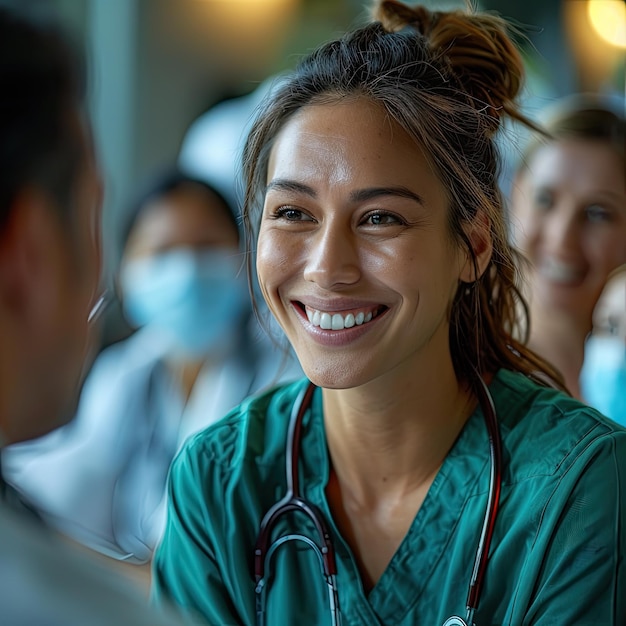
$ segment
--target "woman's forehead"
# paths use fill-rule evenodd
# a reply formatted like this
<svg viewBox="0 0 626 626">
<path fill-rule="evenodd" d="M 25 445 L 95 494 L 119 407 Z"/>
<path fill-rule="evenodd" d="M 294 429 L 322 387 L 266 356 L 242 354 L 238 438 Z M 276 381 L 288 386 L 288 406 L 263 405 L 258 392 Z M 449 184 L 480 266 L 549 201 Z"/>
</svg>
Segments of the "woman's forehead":
<svg viewBox="0 0 626 626">
<path fill-rule="evenodd" d="M 432 173 L 423 149 L 385 110 L 381 105 L 363 97 L 329 102 L 309 104 L 301 109 L 286 122 L 277 136 L 270 153 L 268 168 L 268 184 L 271 179 L 296 176 L 300 179 L 313 179 L 321 177 L 337 182 L 351 178 L 370 178 L 372 183 L 377 179 L 404 179 L 419 169 Z"/>
<path fill-rule="evenodd" d="M 564 188 L 568 195 L 586 197 L 590 194 L 606 193 L 619 198 L 626 198 L 626 181 L 623 160 L 608 142 L 596 140 L 567 139 L 549 142 L 541 146 L 535 151 L 527 162 L 520 181 L 525 185 L 535 188 L 547 187 Z"/>
</svg>

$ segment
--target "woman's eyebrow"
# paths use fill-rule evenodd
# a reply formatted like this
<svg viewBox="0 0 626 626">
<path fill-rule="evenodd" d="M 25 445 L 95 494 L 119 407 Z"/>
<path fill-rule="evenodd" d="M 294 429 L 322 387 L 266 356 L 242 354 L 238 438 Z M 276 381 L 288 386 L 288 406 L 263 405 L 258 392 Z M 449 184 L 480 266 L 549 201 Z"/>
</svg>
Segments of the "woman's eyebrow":
<svg viewBox="0 0 626 626">
<path fill-rule="evenodd" d="M 292 192 L 304 194 L 313 198 L 317 198 L 317 194 L 313 188 L 309 186 L 299 182 L 287 179 L 274 179 L 266 186 L 265 193 L 271 190 Z"/>
<path fill-rule="evenodd" d="M 595 190 L 595 194 L 602 199 L 607 199 L 621 203 L 623 199 L 624 195 L 623 193 L 619 193 L 611 189 L 604 189 L 600 188 L 600 189 Z"/>
<path fill-rule="evenodd" d="M 391 187 L 379 187 L 367 188 L 355 191 L 350 194 L 351 201 L 356 202 L 362 202 L 382 196 L 396 196 L 411 199 L 422 205 L 425 203 L 420 195 L 403 186 L 393 186 Z"/>
<path fill-rule="evenodd" d="M 422 205 L 425 203 L 420 195 L 403 186 L 394 186 L 390 187 L 378 187 L 366 188 L 354 191 L 350 195 L 351 202 L 362 202 L 383 196 L 396 196 L 411 199 Z M 285 179 L 275 179 L 266 186 L 266 193 L 271 190 L 283 191 L 301 193 L 313 198 L 317 198 L 317 193 L 312 187 L 296 181 Z"/>
</svg>

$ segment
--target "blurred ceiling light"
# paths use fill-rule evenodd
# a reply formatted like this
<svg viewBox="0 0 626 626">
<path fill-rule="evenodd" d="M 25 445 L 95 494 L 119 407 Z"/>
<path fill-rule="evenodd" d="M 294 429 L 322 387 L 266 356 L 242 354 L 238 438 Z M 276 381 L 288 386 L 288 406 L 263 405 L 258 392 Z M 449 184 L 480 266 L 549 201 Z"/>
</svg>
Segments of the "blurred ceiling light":
<svg viewBox="0 0 626 626">
<path fill-rule="evenodd" d="M 282 28 L 295 11 L 299 0 L 204 0 L 212 13 L 214 26 L 231 36 L 256 34 L 256 38 L 263 38 L 263 29 L 273 30 Z M 274 32 L 265 32 L 269 38 L 276 36 Z"/>
<path fill-rule="evenodd" d="M 221 4 L 226 5 L 233 11 L 240 11 L 243 9 L 249 9 L 253 10 L 257 9 L 262 10 L 274 11 L 283 7 L 294 4 L 294 0 L 204 0 L 204 1 L 214 5 Z"/>
<path fill-rule="evenodd" d="M 601 38 L 612 45 L 622 48 L 626 48 L 626 3 L 622 0 L 588 0 L 587 10 L 590 21 L 596 31 Z"/>
<path fill-rule="evenodd" d="M 164 5 L 176 5 L 178 9 L 175 16 L 179 23 L 178 31 L 182 40 L 181 45 L 187 45 L 206 52 L 207 62 L 211 61 L 213 72 L 219 73 L 221 81 L 238 81 L 264 79 L 276 64 L 285 44 L 287 36 L 295 28 L 300 6 L 300 0 L 175 0 L 159 0 Z M 165 31 L 171 30 L 171 25 L 167 23 L 162 26 Z M 165 19 L 173 20 L 169 13 Z"/>
</svg>

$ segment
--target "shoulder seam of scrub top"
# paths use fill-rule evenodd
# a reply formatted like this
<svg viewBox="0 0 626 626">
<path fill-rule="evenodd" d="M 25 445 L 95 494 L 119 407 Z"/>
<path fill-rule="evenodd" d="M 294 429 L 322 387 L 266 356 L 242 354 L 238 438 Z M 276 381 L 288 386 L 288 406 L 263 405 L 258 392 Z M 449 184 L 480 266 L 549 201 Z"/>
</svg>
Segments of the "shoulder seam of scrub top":
<svg viewBox="0 0 626 626">
<path fill-rule="evenodd" d="M 531 387 L 535 384 L 529 378 L 522 374 L 508 370 L 501 369 L 491 385 L 504 386 L 520 397 L 513 399 L 512 393 L 510 405 L 517 405 L 519 398 L 528 398 L 528 406 L 544 410 L 548 409 L 555 413 L 556 418 L 568 418 L 575 415 L 579 424 L 581 415 L 589 419 L 589 432 L 598 425 L 604 427 L 607 433 L 618 432 L 626 433 L 626 429 L 617 424 L 592 407 L 550 386 L 538 387 L 531 395 L 526 387 Z M 499 409 L 498 416 L 501 421 L 508 415 L 508 407 L 504 406 Z M 560 401 L 557 406 L 551 400 L 558 396 Z M 569 405 L 567 409 L 563 406 L 564 400 Z M 504 421 L 504 428 L 510 427 Z"/>
<path fill-rule="evenodd" d="M 491 384 L 498 417 L 501 422 L 504 452 L 506 460 L 503 485 L 513 485 L 540 475 L 566 474 L 581 453 L 581 446 L 586 450 L 591 446 L 601 446 L 609 439 L 626 436 L 626 431 L 608 420 L 595 410 L 555 389 L 539 387 L 530 395 L 527 388 L 535 384 L 522 374 L 501 369 Z M 547 450 L 548 454 L 540 455 L 531 463 L 523 462 L 523 468 L 515 467 L 517 456 L 508 451 L 517 449 L 521 443 L 533 437 L 536 432 L 540 433 L 536 446 L 537 450 Z M 503 395 L 511 400 L 503 404 L 499 402 L 504 387 L 509 391 Z M 544 422 L 539 430 L 533 427 L 537 420 Z M 559 440 L 552 441 L 555 432 L 559 433 Z M 546 420 L 552 423 L 552 427 L 545 427 Z M 520 420 L 516 419 L 517 414 L 524 417 Z M 568 428 L 563 428 L 565 422 Z"/>
</svg>

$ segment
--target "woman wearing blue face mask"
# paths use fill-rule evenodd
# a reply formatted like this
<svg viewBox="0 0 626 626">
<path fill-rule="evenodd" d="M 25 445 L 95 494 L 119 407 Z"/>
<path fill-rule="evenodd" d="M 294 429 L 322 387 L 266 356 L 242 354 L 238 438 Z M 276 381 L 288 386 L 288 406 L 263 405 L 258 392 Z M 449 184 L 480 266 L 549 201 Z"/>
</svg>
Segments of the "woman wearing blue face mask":
<svg viewBox="0 0 626 626">
<path fill-rule="evenodd" d="M 611 273 L 594 311 L 593 320 L 593 329 L 585 344 L 585 356 L 581 374 L 581 388 L 584 399 L 596 408 L 617 422 L 626 426 L 626 264 Z"/>
<path fill-rule="evenodd" d="M 241 340 L 241 331 L 250 317 L 249 297 L 239 240 L 239 233 L 236 218 L 224 198 L 208 185 L 176 173 L 167 177 L 145 195 L 131 214 L 124 238 L 125 242 L 119 277 L 122 304 L 127 318 L 132 325 L 154 335 L 151 340 L 162 346 L 172 369 L 203 363 L 206 359 L 219 360 L 221 354 L 230 350 L 232 343 Z"/>
<path fill-rule="evenodd" d="M 250 305 L 244 259 L 240 246 L 237 218 L 224 199 L 212 187 L 174 171 L 157 182 L 134 204 L 124 232 L 118 284 L 124 313 L 136 331 L 130 337 L 104 350 L 96 361 L 84 387 L 78 414 L 73 425 L 32 443 L 13 447 L 5 458 L 8 479 L 23 491 L 60 530 L 101 553 L 136 564 L 147 563 L 161 533 L 164 515 L 164 493 L 169 464 L 185 438 L 217 420 L 248 395 L 283 379 L 302 373 L 259 333 Z"/>
</svg>

